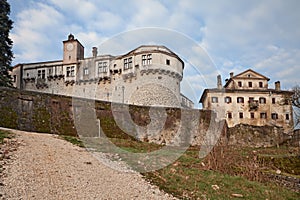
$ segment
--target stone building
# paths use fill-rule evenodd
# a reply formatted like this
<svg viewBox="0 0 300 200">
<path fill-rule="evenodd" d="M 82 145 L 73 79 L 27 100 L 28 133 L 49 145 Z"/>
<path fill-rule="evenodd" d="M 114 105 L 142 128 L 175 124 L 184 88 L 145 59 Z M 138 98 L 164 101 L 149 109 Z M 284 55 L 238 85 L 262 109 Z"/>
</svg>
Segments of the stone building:
<svg viewBox="0 0 300 200">
<path fill-rule="evenodd" d="M 124 55 L 115 56 L 109 55 L 99 55 L 95 46 L 92 51 L 93 56 L 88 58 L 84 58 L 84 48 L 82 44 L 70 34 L 67 41 L 63 41 L 63 60 L 33 63 L 29 63 L 19 64 L 14 67 L 12 73 L 14 80 L 15 87 L 25 90 L 42 92 L 63 95 L 79 97 L 122 103 L 140 105 L 152 105 L 178 107 L 182 106 L 187 107 L 193 107 L 192 101 L 180 94 L 180 83 L 183 76 L 184 62 L 173 52 L 165 46 L 149 45 L 143 45 L 131 51 Z"/>
<path fill-rule="evenodd" d="M 275 89 L 268 88 L 268 84 L 269 78 L 266 77 L 250 69 L 249 69 L 237 75 L 230 73 L 230 77 L 223 87 L 220 74 L 217 78 L 217 88 L 209 89 L 205 89 L 200 99 L 200 103 L 202 103 L 203 109 L 214 110 L 217 114 L 217 119 L 226 119 L 229 127 L 232 127 L 238 124 L 247 124 L 257 126 L 272 125 L 285 128 L 283 129 L 287 132 L 293 128 L 293 116 L 292 105 L 290 99 L 293 93 L 290 91 L 281 90 L 279 80 L 275 84 Z"/>
</svg>

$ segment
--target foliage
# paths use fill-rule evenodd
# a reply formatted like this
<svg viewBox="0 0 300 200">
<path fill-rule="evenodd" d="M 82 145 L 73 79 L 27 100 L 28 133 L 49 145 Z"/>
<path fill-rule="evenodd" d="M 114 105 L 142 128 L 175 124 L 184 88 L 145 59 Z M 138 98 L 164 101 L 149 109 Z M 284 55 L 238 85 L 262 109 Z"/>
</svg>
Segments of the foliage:
<svg viewBox="0 0 300 200">
<path fill-rule="evenodd" d="M 18 115 L 16 111 L 10 106 L 6 104 L 6 106 L 1 106 L 0 104 L 0 126 L 3 127 L 15 129 L 18 128 Z"/>
<path fill-rule="evenodd" d="M 0 3 L 0 86 L 12 86 L 12 82 L 11 77 L 9 73 L 13 56 L 12 47 L 13 42 L 12 41 L 9 37 L 9 33 L 12 28 L 12 24 L 13 24 L 12 20 L 9 19 L 10 10 L 10 6 L 7 0 L 1 0 Z"/>
<path fill-rule="evenodd" d="M 80 147 L 84 147 L 84 145 L 82 141 L 77 137 L 65 135 L 61 135 L 60 137 L 65 140 L 71 143 Z"/>
<path fill-rule="evenodd" d="M 3 139 L 5 138 L 9 138 L 10 140 L 13 136 L 13 134 L 12 133 L 8 131 L 0 130 L 0 144 L 3 144 Z"/>
</svg>

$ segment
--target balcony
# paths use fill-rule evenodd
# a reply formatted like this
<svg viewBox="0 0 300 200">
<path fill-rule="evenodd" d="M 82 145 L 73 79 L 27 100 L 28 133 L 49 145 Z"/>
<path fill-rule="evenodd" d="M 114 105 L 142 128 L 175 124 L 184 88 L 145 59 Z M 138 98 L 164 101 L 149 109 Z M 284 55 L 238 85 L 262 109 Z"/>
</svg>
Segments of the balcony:
<svg viewBox="0 0 300 200">
<path fill-rule="evenodd" d="M 252 101 L 248 101 L 249 105 L 249 111 L 256 111 L 258 109 L 259 105 L 259 101 L 258 100 L 254 100 Z"/>
</svg>

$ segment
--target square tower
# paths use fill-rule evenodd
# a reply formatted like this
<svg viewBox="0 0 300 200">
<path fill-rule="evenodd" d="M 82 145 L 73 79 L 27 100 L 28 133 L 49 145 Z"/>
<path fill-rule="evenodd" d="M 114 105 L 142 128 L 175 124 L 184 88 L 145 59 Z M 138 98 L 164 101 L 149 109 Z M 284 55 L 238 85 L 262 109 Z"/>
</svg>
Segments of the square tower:
<svg viewBox="0 0 300 200">
<path fill-rule="evenodd" d="M 68 37 L 68 40 L 64 41 L 63 42 L 63 64 L 73 64 L 77 63 L 78 60 L 80 60 L 84 59 L 84 48 L 82 44 L 76 39 L 75 40 L 74 35 L 70 34 Z"/>
</svg>

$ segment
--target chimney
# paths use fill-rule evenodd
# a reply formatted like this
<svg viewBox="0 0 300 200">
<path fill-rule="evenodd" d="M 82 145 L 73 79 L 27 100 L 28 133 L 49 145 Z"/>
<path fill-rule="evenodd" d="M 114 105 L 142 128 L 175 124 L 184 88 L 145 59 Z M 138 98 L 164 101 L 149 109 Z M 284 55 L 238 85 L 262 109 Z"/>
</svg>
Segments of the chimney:
<svg viewBox="0 0 300 200">
<path fill-rule="evenodd" d="M 217 87 L 218 89 L 222 89 L 222 84 L 221 75 L 218 75 L 217 78 Z"/>
<path fill-rule="evenodd" d="M 280 91 L 281 90 L 280 81 L 276 81 L 278 82 L 275 82 L 275 89 L 276 91 Z"/>
<path fill-rule="evenodd" d="M 233 72 L 230 72 L 230 78 L 232 78 L 234 74 Z"/>
<path fill-rule="evenodd" d="M 97 52 L 97 47 L 93 47 L 92 50 L 93 57 L 97 57 L 98 51 Z"/>
</svg>

